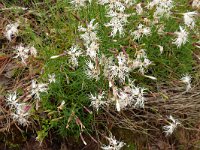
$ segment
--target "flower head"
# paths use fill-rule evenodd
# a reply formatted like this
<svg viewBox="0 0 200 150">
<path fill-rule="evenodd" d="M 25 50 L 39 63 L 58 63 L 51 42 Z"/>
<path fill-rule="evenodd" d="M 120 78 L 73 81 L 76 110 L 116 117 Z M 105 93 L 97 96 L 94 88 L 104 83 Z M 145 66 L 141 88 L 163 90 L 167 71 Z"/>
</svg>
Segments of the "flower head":
<svg viewBox="0 0 200 150">
<path fill-rule="evenodd" d="M 17 46 L 16 46 L 15 50 L 16 48 L 16 56 L 13 58 L 19 58 L 17 57 L 21 58 L 22 62 L 22 63 L 26 64 L 26 59 L 29 57 L 28 52 L 29 54 L 29 49 L 25 47 L 21 44 Z"/>
<path fill-rule="evenodd" d="M 105 146 L 107 145 L 103 145 L 101 148 L 104 150 L 120 150 L 124 145 L 125 147 L 126 143 L 119 141 L 118 142 L 115 138 L 111 133 L 110 137 L 106 137 L 106 138 L 109 142 L 109 145 Z"/>
<path fill-rule="evenodd" d="M 177 119 L 176 121 L 171 115 L 167 118 L 170 118 L 168 119 L 172 121 L 169 123 L 170 124 L 163 127 L 163 128 L 166 135 L 167 136 L 171 135 L 174 131 L 176 129 L 177 125 L 180 125 L 180 123 Z"/>
<path fill-rule="evenodd" d="M 174 33 L 178 36 L 177 37 L 173 43 L 173 44 L 177 45 L 178 49 L 181 45 L 183 45 L 187 42 L 188 36 L 188 35 L 187 31 L 180 26 L 179 29 L 180 27 L 180 32 L 176 32 Z"/>
<path fill-rule="evenodd" d="M 22 63 L 26 65 L 26 59 L 30 56 L 28 55 L 33 55 L 35 58 L 37 54 L 37 50 L 32 46 L 30 46 L 24 47 L 22 43 L 21 44 L 13 48 L 16 50 L 16 56 L 14 56 L 14 58 L 18 58 L 19 57 L 21 59 Z"/>
<path fill-rule="evenodd" d="M 4 34 L 5 37 L 10 41 L 11 41 L 14 35 L 15 37 L 18 33 L 18 29 L 19 25 L 17 22 L 13 24 L 8 24 L 6 27 Z"/>
<path fill-rule="evenodd" d="M 181 81 L 186 84 L 186 91 L 190 91 L 188 90 L 191 89 L 191 76 L 187 74 L 185 75 L 181 78 Z"/>
<path fill-rule="evenodd" d="M 91 102 L 91 106 L 93 106 L 96 110 L 97 112 L 101 106 L 106 104 L 107 102 L 102 99 L 106 98 L 104 97 L 105 93 L 104 90 L 103 92 L 97 95 L 93 95 L 91 94 L 89 98 L 90 98 Z"/>
<path fill-rule="evenodd" d="M 153 0 L 152 2 L 152 6 L 149 7 L 156 6 L 156 11 L 154 12 L 154 16 L 155 18 L 159 17 L 157 18 L 164 17 L 169 17 L 171 13 L 171 9 L 173 8 L 173 1 L 171 0 Z"/>
<path fill-rule="evenodd" d="M 53 74 L 48 74 L 48 77 L 49 83 L 55 83 L 56 81 L 54 72 Z"/>
<path fill-rule="evenodd" d="M 195 25 L 195 22 L 194 17 L 199 13 L 195 12 L 188 12 L 183 14 L 184 16 L 184 21 L 185 25 L 186 25 L 192 29 L 193 29 Z"/>
<path fill-rule="evenodd" d="M 107 16 L 111 18 L 110 22 L 105 24 L 106 27 L 111 27 L 112 31 L 111 34 L 112 38 L 113 36 L 114 38 L 119 31 L 119 35 L 122 36 L 124 35 L 124 27 L 127 22 L 128 22 L 127 19 L 127 18 L 131 15 L 120 12 L 118 12 L 111 10 L 109 12 L 108 10 Z"/>
<path fill-rule="evenodd" d="M 69 62 L 72 66 L 73 67 L 75 68 L 78 67 L 78 57 L 80 57 L 82 53 L 80 48 L 77 46 L 75 45 L 71 47 L 67 53 L 70 57 Z"/>
<path fill-rule="evenodd" d="M 35 97 L 35 98 L 40 100 L 40 93 L 45 92 L 47 92 L 48 88 L 48 84 L 40 83 L 36 83 L 36 81 L 34 80 L 32 80 L 31 89 L 32 87 L 31 91 L 31 95 Z"/>
<path fill-rule="evenodd" d="M 86 65 L 87 65 L 86 71 L 85 72 L 88 78 L 92 78 L 98 80 L 99 80 L 99 76 L 100 72 L 99 68 L 96 66 L 98 65 L 96 65 L 90 60 L 91 61 L 87 61 Z"/>
<path fill-rule="evenodd" d="M 200 1 L 198 0 L 193 0 L 192 5 L 193 8 L 195 8 L 199 9 L 200 7 Z"/>
<path fill-rule="evenodd" d="M 11 110 L 12 108 L 16 108 L 18 106 L 17 97 L 16 91 L 12 93 L 8 93 L 10 94 L 6 97 L 5 101 L 6 99 L 6 105 L 10 106 Z"/>
<path fill-rule="evenodd" d="M 144 36 L 148 36 L 151 35 L 151 29 L 148 27 L 144 27 L 144 25 L 140 24 L 139 24 L 137 28 L 138 29 L 132 32 L 131 31 L 131 35 L 133 35 L 135 40 L 136 38 L 137 40 Z"/>
<path fill-rule="evenodd" d="M 24 103 L 19 103 L 17 107 L 16 108 L 15 112 L 13 113 L 11 113 L 11 115 L 12 119 L 18 123 L 19 124 L 25 126 L 27 126 L 29 122 L 28 119 L 30 116 L 29 109 L 30 111 L 30 106 Z"/>
<path fill-rule="evenodd" d="M 136 6 L 136 11 L 138 15 L 141 15 L 143 12 L 143 8 L 141 7 L 141 3 L 138 3 Z"/>
</svg>

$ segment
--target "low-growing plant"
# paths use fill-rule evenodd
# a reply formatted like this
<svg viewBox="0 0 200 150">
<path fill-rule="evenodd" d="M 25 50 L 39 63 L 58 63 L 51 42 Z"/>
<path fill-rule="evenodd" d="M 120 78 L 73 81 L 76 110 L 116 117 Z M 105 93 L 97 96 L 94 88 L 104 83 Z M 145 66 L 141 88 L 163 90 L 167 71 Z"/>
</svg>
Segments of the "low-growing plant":
<svg viewBox="0 0 200 150">
<path fill-rule="evenodd" d="M 106 130 L 110 119 L 118 126 L 147 135 L 151 135 L 151 130 L 165 132 L 169 137 L 179 125 L 187 128 L 182 115 L 186 113 L 186 107 L 174 107 L 177 112 L 173 113 L 173 106 L 177 106 L 181 103 L 191 104 L 186 101 L 176 101 L 169 99 L 161 89 L 172 86 L 181 87 L 181 81 L 186 87 L 185 93 L 190 92 L 193 86 L 191 80 L 197 74 L 194 70 L 196 62 L 193 56 L 199 57 L 194 52 L 199 46 L 199 2 L 194 0 L 191 6 L 186 0 L 155 0 L 146 2 L 126 0 L 68 0 L 53 2 L 49 0 L 40 2 L 36 0 L 32 2 L 24 1 L 3 2 L 6 8 L 1 10 L 7 21 L 3 31 L 3 36 L 8 42 L 3 43 L 4 47 L 13 49 L 11 59 L 21 65 L 24 70 L 17 74 L 15 79 L 19 79 L 15 87 L 5 94 L 4 106 L 10 119 L 20 126 L 39 125 L 36 129 L 38 141 L 42 142 L 51 129 L 64 137 L 69 136 L 80 137 L 84 144 L 88 145 L 82 134 L 88 134 L 94 142 L 101 143 L 93 137 L 96 126 L 103 125 L 103 129 Z M 126 144 L 116 140 L 112 134 L 108 137 L 102 134 L 100 129 L 96 133 L 109 141 L 108 146 L 101 144 L 101 149 L 120 149 Z M 187 116 L 194 123 L 192 118 L 196 115 L 196 109 Z M 187 107 L 192 109 L 195 105 L 199 108 L 198 101 L 192 101 L 191 107 Z M 23 3 L 23 7 L 12 6 L 21 3 Z M 151 96 L 159 98 L 151 101 Z M 136 123 L 132 123 L 131 117 L 135 119 Z M 150 124 L 148 117 L 152 119 Z M 154 125 L 157 120 L 158 124 Z"/>
</svg>

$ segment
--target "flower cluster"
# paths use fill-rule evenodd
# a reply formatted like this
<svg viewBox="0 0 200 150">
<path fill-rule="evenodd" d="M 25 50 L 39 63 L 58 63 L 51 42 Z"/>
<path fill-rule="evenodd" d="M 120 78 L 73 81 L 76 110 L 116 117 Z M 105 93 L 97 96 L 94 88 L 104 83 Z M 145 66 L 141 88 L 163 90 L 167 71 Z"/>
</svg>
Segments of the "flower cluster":
<svg viewBox="0 0 200 150">
<path fill-rule="evenodd" d="M 127 79 L 129 74 L 130 68 L 129 68 L 127 63 L 127 59 L 126 56 L 122 53 L 124 52 L 120 52 L 117 57 L 118 62 L 117 65 L 113 62 L 115 61 L 109 61 L 113 59 L 112 58 L 108 59 L 106 63 L 105 62 L 104 72 L 104 76 L 108 78 L 110 82 L 111 81 L 115 81 L 113 80 L 117 79 L 122 83 L 124 83 L 127 76 Z"/>
<path fill-rule="evenodd" d="M 156 7 L 154 14 L 155 19 L 156 18 L 165 17 L 169 17 L 171 13 L 171 9 L 173 8 L 173 1 L 171 0 L 154 0 L 148 4 L 147 7 L 148 9 L 152 9 L 152 8 Z"/>
<path fill-rule="evenodd" d="M 99 39 L 97 35 L 97 31 L 98 23 L 94 24 L 95 19 L 92 19 L 89 24 L 88 23 L 86 28 L 85 28 L 81 26 L 78 27 L 78 30 L 83 33 L 80 36 L 84 43 L 84 45 L 86 49 L 86 56 L 89 56 L 89 60 L 86 63 L 86 67 L 85 72 L 89 79 L 90 78 L 98 80 L 99 78 L 100 73 L 100 69 L 98 63 L 98 55 L 97 55 L 99 52 Z"/>
<path fill-rule="evenodd" d="M 144 108 L 144 100 L 145 102 L 144 93 L 147 90 L 141 87 L 137 87 L 134 83 L 129 77 L 129 73 L 133 70 L 139 68 L 138 72 L 140 72 L 144 75 L 145 71 L 151 63 L 151 62 L 147 57 L 145 50 L 141 49 L 138 53 L 135 60 L 130 60 L 128 54 L 124 54 L 124 52 L 120 52 L 116 57 L 118 61 L 117 60 L 117 65 L 114 61 L 113 57 L 106 58 L 105 55 L 101 61 L 105 61 L 100 66 L 104 68 L 103 70 L 103 74 L 104 76 L 107 80 L 111 89 L 110 93 L 113 95 L 105 96 L 105 93 L 102 101 L 102 96 L 98 97 L 99 96 L 93 96 L 89 98 L 92 100 L 91 105 L 98 111 L 101 106 L 102 108 L 105 104 L 108 105 L 115 103 L 115 104 L 117 111 L 121 111 L 122 109 L 126 109 L 129 105 L 131 108 L 131 106 L 135 107 Z M 145 76 L 152 79 L 156 79 L 155 77 L 147 76 Z M 90 68 L 94 67 L 92 64 Z M 127 86 L 126 81 L 128 81 L 128 85 Z M 120 86 L 119 88 L 117 85 L 118 83 Z"/>
<path fill-rule="evenodd" d="M 124 27 L 128 21 L 127 22 L 127 18 L 131 15 L 129 14 L 125 14 L 125 9 L 129 7 L 134 4 L 132 2 L 128 0 L 128 1 L 111 0 L 99 0 L 99 4 L 103 5 L 107 5 L 107 17 L 111 18 L 109 23 L 106 23 L 105 26 L 107 27 L 111 27 L 112 30 L 111 35 L 113 37 L 115 37 L 119 31 L 119 35 L 122 36 L 124 35 Z"/>
<path fill-rule="evenodd" d="M 24 103 L 20 103 L 22 104 L 19 104 L 14 113 L 13 111 L 11 114 L 11 118 L 16 121 L 18 122 L 18 124 L 25 126 L 27 126 L 29 122 L 28 120 L 30 116 L 29 110 L 30 108 L 30 106 Z"/>
<path fill-rule="evenodd" d="M 125 109 L 129 106 L 134 106 L 136 108 L 144 108 L 144 100 L 145 102 L 144 94 L 146 89 L 140 87 L 136 87 L 132 81 L 130 85 L 127 85 L 122 88 L 118 88 L 115 86 L 112 87 L 113 91 L 113 97 L 109 98 L 116 103 L 116 107 L 117 111 L 122 111 L 120 110 Z"/>
<path fill-rule="evenodd" d="M 99 39 L 97 35 L 97 30 L 96 32 L 98 25 L 98 23 L 94 24 L 95 19 L 92 19 L 89 24 L 88 24 L 86 28 L 85 28 L 81 26 L 78 27 L 78 30 L 83 33 L 80 36 L 83 41 L 84 45 L 86 48 L 86 55 L 90 57 L 90 59 L 95 60 L 97 58 L 97 54 L 99 51 Z"/>
<path fill-rule="evenodd" d="M 16 90 L 14 93 L 10 93 L 6 99 L 5 98 L 6 102 L 6 103 L 9 107 L 11 111 L 10 117 L 19 124 L 25 126 L 27 126 L 29 122 L 28 119 L 30 116 L 30 111 L 29 113 L 30 107 L 31 106 L 25 103 L 18 102 L 17 97 L 17 95 Z"/>
</svg>

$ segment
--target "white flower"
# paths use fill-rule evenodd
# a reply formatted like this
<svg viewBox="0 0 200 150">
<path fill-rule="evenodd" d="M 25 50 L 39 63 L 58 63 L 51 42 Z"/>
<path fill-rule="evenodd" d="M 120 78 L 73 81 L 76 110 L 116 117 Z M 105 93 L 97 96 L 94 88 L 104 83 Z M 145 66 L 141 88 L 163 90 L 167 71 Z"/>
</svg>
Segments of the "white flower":
<svg viewBox="0 0 200 150">
<path fill-rule="evenodd" d="M 192 29 L 193 29 L 195 25 L 195 22 L 194 17 L 199 13 L 195 12 L 188 12 L 183 14 L 184 16 L 184 21 L 185 25 L 186 25 Z"/>
<path fill-rule="evenodd" d="M 176 120 L 170 115 L 168 118 L 173 122 L 169 123 L 170 124 L 163 127 L 163 128 L 166 135 L 167 136 L 171 135 L 176 128 L 178 124 L 179 126 L 180 124 L 181 123 L 177 120 Z"/>
<path fill-rule="evenodd" d="M 180 27 L 180 32 L 175 32 L 175 33 L 177 36 L 178 37 L 174 40 L 173 44 L 177 45 L 178 49 L 181 45 L 184 45 L 187 41 L 188 35 L 187 31 L 180 26 L 179 29 Z"/>
<path fill-rule="evenodd" d="M 109 3 L 109 0 L 98 0 L 98 2 L 100 5 L 104 5 Z"/>
<path fill-rule="evenodd" d="M 81 26 L 78 27 L 78 30 L 81 32 L 94 32 L 97 28 L 98 27 L 98 23 L 94 24 L 95 19 L 92 19 L 88 25 L 87 23 L 87 28 L 85 28 Z"/>
<path fill-rule="evenodd" d="M 31 95 L 35 97 L 35 98 L 40 100 L 40 93 L 45 92 L 47 92 L 48 88 L 48 84 L 41 83 L 39 84 L 35 82 L 37 81 L 33 80 L 32 79 L 31 90 Z"/>
<path fill-rule="evenodd" d="M 48 77 L 49 83 L 55 83 L 56 81 L 54 72 L 53 74 L 48 74 Z"/>
<path fill-rule="evenodd" d="M 193 0 L 192 5 L 193 8 L 195 8 L 199 9 L 200 7 L 200 0 Z"/>
<path fill-rule="evenodd" d="M 127 22 L 127 18 L 131 15 L 126 14 L 119 12 L 121 13 L 119 13 L 115 11 L 112 10 L 108 11 L 107 16 L 108 17 L 112 18 L 111 19 L 110 22 L 105 24 L 106 27 L 111 27 L 112 30 L 111 35 L 112 37 L 116 36 L 117 32 L 119 32 L 119 35 L 122 36 L 124 35 L 124 27 L 128 21 Z"/>
<path fill-rule="evenodd" d="M 190 91 L 188 90 L 191 89 L 191 76 L 187 74 L 185 75 L 181 78 L 181 81 L 186 84 L 186 91 Z"/>
<path fill-rule="evenodd" d="M 101 106 L 106 104 L 107 102 L 102 99 L 106 98 L 104 97 L 105 93 L 104 90 L 103 92 L 97 95 L 94 95 L 90 94 L 90 97 L 89 97 L 91 101 L 91 106 L 92 106 L 96 109 L 97 113 L 98 111 Z"/>
<path fill-rule="evenodd" d="M 72 46 L 68 52 L 67 51 L 68 55 L 78 57 L 82 54 L 81 50 L 77 45 L 73 45 L 75 46 Z"/>
<path fill-rule="evenodd" d="M 110 137 L 106 137 L 106 138 L 109 142 L 109 145 L 105 146 L 107 145 L 103 145 L 101 148 L 104 150 L 120 150 L 124 145 L 125 147 L 126 143 L 122 142 L 116 140 L 114 136 L 111 134 Z"/>
<path fill-rule="evenodd" d="M 161 17 L 165 16 L 168 17 L 170 16 L 172 7 L 173 7 L 173 1 L 171 0 L 153 0 L 153 1 L 149 3 L 147 7 L 150 9 L 152 9 L 155 5 L 156 7 L 156 11 L 154 13 L 154 17 L 158 18 Z"/>
<path fill-rule="evenodd" d="M 29 49 L 31 56 L 32 54 L 35 58 L 37 55 L 37 49 L 33 46 L 31 46 L 27 49 Z"/>
<path fill-rule="evenodd" d="M 126 65 L 127 59 L 123 52 L 120 52 L 117 57 L 119 66 L 121 66 Z"/>
<path fill-rule="evenodd" d="M 120 82 L 124 83 L 127 76 L 128 79 L 130 69 L 127 64 L 127 59 L 125 55 L 124 56 L 123 52 L 120 52 L 117 57 L 118 61 L 118 64 L 117 65 L 113 62 L 112 57 L 109 58 L 105 64 L 104 71 L 104 76 L 112 80 L 117 79 L 119 79 L 119 83 Z"/>
<path fill-rule="evenodd" d="M 108 6 L 109 10 L 113 10 L 121 12 L 124 12 L 126 8 L 126 6 L 124 5 L 127 5 L 122 2 L 124 1 L 114 0 L 98 0 L 98 3 L 102 5 L 108 4 Z"/>
<path fill-rule="evenodd" d="M 157 6 L 160 0 L 154 0 L 150 2 L 149 1 L 147 6 L 145 6 L 149 9 L 152 9 L 156 4 Z"/>
<path fill-rule="evenodd" d="M 73 68 L 74 66 L 74 68 L 78 67 L 78 58 L 82 53 L 80 49 L 77 45 L 74 45 L 74 47 L 73 45 L 67 53 L 70 57 L 69 61 Z"/>
<path fill-rule="evenodd" d="M 85 72 L 88 78 L 90 78 L 94 79 L 99 80 L 100 71 L 98 67 L 94 65 L 94 62 L 93 64 L 91 60 L 86 62 L 87 67 Z"/>
<path fill-rule="evenodd" d="M 116 107 L 117 111 L 120 111 L 121 109 L 125 109 L 128 105 L 131 106 L 133 101 L 134 100 L 130 98 L 130 94 L 125 92 L 125 90 L 123 91 L 124 90 L 119 90 L 117 93 L 118 99 L 116 99 Z"/>
<path fill-rule="evenodd" d="M 19 124 L 24 126 L 27 125 L 28 125 L 29 112 L 30 106 L 25 103 L 19 103 L 17 99 L 17 97 L 16 90 L 14 93 L 10 93 L 8 96 L 7 98 L 6 96 L 6 103 L 9 107 L 11 111 L 11 118 Z"/>
<path fill-rule="evenodd" d="M 14 35 L 15 37 L 18 33 L 18 28 L 19 24 L 17 22 L 13 24 L 8 24 L 6 27 L 4 34 L 5 37 L 10 41 L 11 41 Z"/>
<path fill-rule="evenodd" d="M 140 24 L 139 24 L 137 28 L 138 28 L 138 29 L 132 32 L 131 31 L 131 35 L 133 35 L 135 40 L 136 38 L 137 40 L 144 36 L 144 35 L 147 36 L 151 35 L 151 29 L 148 27 L 144 27 L 144 25 Z"/>
<path fill-rule="evenodd" d="M 187 84 L 190 84 L 191 82 L 191 76 L 187 74 L 185 75 L 181 78 L 181 81 Z"/>
<path fill-rule="evenodd" d="M 153 64 L 152 63 L 147 57 L 146 53 L 144 49 L 139 50 L 136 54 L 136 60 L 133 61 L 133 69 L 139 68 L 139 72 L 143 74 L 144 76 L 145 71 L 149 66 L 149 65 Z"/>
<path fill-rule="evenodd" d="M 117 33 L 118 31 L 119 33 L 119 35 L 122 36 L 124 35 L 124 30 L 123 26 L 120 21 L 119 19 L 115 18 L 113 18 L 110 22 L 105 24 L 106 27 L 111 27 L 112 30 L 111 35 L 113 37 L 115 37 Z"/>
<path fill-rule="evenodd" d="M 33 55 L 35 58 L 37 54 L 37 50 L 32 46 L 30 46 L 24 47 L 22 43 L 21 44 L 13 48 L 16 50 L 16 56 L 13 58 L 18 58 L 18 57 L 22 60 L 22 64 L 23 62 L 26 66 L 26 59 L 30 56 L 28 55 Z"/>
<path fill-rule="evenodd" d="M 22 62 L 22 63 L 26 64 L 26 59 L 29 57 L 28 52 L 29 54 L 29 49 L 23 46 L 22 45 L 21 43 L 20 45 L 19 45 L 15 47 L 16 51 L 16 56 L 13 58 L 19 58 L 17 57 L 21 58 Z"/>
<path fill-rule="evenodd" d="M 11 110 L 13 108 L 16 108 L 18 105 L 17 101 L 15 100 L 17 100 L 17 96 L 16 91 L 13 93 L 8 93 L 10 94 L 6 97 L 5 101 L 6 99 L 6 105 L 10 106 Z"/>
<path fill-rule="evenodd" d="M 113 97 L 110 99 L 115 102 L 116 107 L 117 111 L 121 111 L 122 109 L 126 109 L 128 105 L 129 106 L 134 106 L 136 108 L 144 108 L 144 104 L 145 100 L 144 94 L 146 90 L 147 89 L 135 86 L 133 82 L 130 82 L 132 83 L 128 86 L 125 86 L 121 89 L 120 89 L 116 87 L 114 85 L 112 89 L 113 93 Z"/>
<path fill-rule="evenodd" d="M 145 99 L 144 96 L 144 92 L 146 89 L 145 88 L 141 88 L 135 87 L 135 89 L 132 89 L 132 92 L 133 96 L 136 96 L 136 101 L 134 105 L 135 108 L 144 108 L 144 103 Z"/>
<path fill-rule="evenodd" d="M 18 123 L 19 124 L 25 126 L 27 126 L 29 122 L 28 119 L 30 116 L 29 109 L 30 111 L 30 106 L 29 106 L 24 103 L 19 103 L 17 108 L 16 106 L 16 109 L 14 113 L 11 113 L 11 115 L 12 119 Z"/>
<path fill-rule="evenodd" d="M 92 19 L 89 24 L 88 23 L 86 28 L 85 28 L 81 26 L 78 27 L 78 29 L 80 32 L 84 32 L 80 35 L 81 38 L 84 42 L 84 46 L 86 47 L 90 47 L 90 44 L 93 43 L 98 43 L 99 39 L 97 36 L 97 32 L 96 30 L 98 26 L 98 23 L 94 24 L 95 19 Z"/>
<path fill-rule="evenodd" d="M 141 7 L 141 3 L 138 3 L 136 6 L 136 12 L 139 14 L 137 15 L 141 15 L 143 12 L 143 8 Z"/>
<path fill-rule="evenodd" d="M 113 66 L 109 66 L 109 70 L 108 71 L 110 75 L 110 76 L 112 79 L 117 78 L 121 81 L 119 82 L 123 82 L 124 84 L 126 76 L 128 79 L 129 74 L 128 74 L 130 69 L 126 66 L 125 65 L 123 66 L 111 65 Z"/>
<path fill-rule="evenodd" d="M 87 48 L 86 53 L 92 60 L 95 60 L 97 57 L 97 53 L 99 50 L 99 44 L 96 42 L 92 42 L 91 44 L 86 47 Z"/>
</svg>

